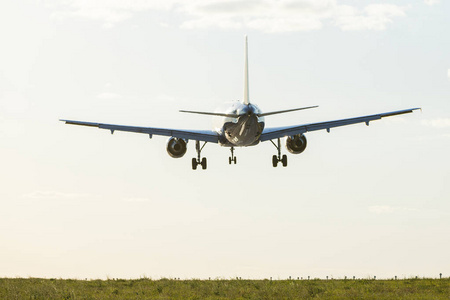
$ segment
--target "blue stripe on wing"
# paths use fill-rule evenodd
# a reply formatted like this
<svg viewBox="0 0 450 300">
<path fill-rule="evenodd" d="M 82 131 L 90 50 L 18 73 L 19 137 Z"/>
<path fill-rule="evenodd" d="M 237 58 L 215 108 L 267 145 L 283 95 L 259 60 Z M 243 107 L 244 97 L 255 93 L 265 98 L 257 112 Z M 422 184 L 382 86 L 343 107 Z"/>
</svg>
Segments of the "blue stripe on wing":
<svg viewBox="0 0 450 300">
<path fill-rule="evenodd" d="M 288 136 L 292 136 L 312 131 L 320 130 L 325 129 L 329 130 L 331 128 L 348 125 L 360 123 L 364 123 L 369 124 L 370 121 L 378 120 L 385 117 L 393 116 L 412 112 L 421 108 L 412 108 L 408 109 L 384 113 L 371 115 L 352 118 L 330 121 L 307 124 L 274 128 L 270 128 L 264 129 L 260 139 L 261 141 L 265 141 L 283 137 Z"/>
<path fill-rule="evenodd" d="M 109 130 L 113 133 L 115 131 L 119 131 L 141 133 L 152 135 L 156 135 L 174 137 L 185 139 L 190 140 L 188 139 L 201 141 L 214 143 L 218 143 L 219 137 L 217 133 L 213 131 L 201 130 L 187 130 L 169 129 L 149 127 L 128 126 L 120 125 L 109 124 L 89 122 L 78 121 L 70 120 L 63 120 L 59 120 L 62 121 L 66 124 L 95 127 Z"/>
</svg>

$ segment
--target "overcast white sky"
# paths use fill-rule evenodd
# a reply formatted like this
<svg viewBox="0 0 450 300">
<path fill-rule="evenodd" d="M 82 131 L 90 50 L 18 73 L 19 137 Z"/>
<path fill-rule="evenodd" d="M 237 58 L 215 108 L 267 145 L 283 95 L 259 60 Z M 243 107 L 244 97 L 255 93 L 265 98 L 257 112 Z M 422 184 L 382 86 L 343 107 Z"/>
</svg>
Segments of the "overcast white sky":
<svg viewBox="0 0 450 300">
<path fill-rule="evenodd" d="M 0 10 L 0 277 L 30 276 L 39 277 L 101 278 L 112 277 L 135 278 L 142 276 L 192 278 L 225 277 L 260 278 L 372 276 L 450 276 L 450 158 L 450 2 L 437 0 L 395 1 L 316 0 L 214 1 L 209 0 L 113 1 L 24 1 L 1 1 Z M 210 117 L 179 114 L 177 109 L 210 110 L 243 97 L 243 36 L 249 34 L 250 97 L 264 112 L 318 104 L 318 109 L 266 117 L 266 127 L 314 122 L 421 106 L 424 111 L 374 122 L 369 127 L 358 125 L 307 134 L 308 148 L 301 155 L 288 155 L 289 167 L 272 168 L 271 157 L 277 150 L 269 143 L 236 150 L 239 164 L 228 166 L 229 150 L 209 143 L 202 152 L 208 159 L 208 170 L 191 171 L 190 162 L 195 153 L 192 141 L 185 157 L 173 160 L 166 152 L 166 138 L 116 132 L 112 137 L 108 131 L 64 125 L 59 118 L 161 127 L 210 129 Z"/>
</svg>

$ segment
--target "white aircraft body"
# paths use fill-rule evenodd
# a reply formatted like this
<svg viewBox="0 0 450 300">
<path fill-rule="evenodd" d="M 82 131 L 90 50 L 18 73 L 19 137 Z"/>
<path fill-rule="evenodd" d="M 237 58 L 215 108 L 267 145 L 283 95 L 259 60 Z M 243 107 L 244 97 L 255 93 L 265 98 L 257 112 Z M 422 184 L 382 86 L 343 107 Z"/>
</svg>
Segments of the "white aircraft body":
<svg viewBox="0 0 450 300">
<path fill-rule="evenodd" d="M 236 102 L 223 113 L 190 111 L 180 110 L 182 112 L 215 116 L 221 118 L 221 127 L 215 130 L 185 130 L 130 126 L 68 120 L 60 120 L 67 124 L 87 126 L 110 130 L 112 135 L 115 131 L 122 131 L 148 134 L 150 138 L 154 135 L 168 136 L 167 151 L 172 158 L 182 158 L 187 150 L 187 144 L 189 140 L 195 140 L 197 157 L 192 159 L 192 167 L 195 171 L 200 164 L 203 170 L 207 168 L 207 161 L 205 157 L 201 158 L 201 152 L 206 143 L 215 143 L 221 146 L 230 147 L 231 153 L 229 164 L 236 164 L 235 147 L 255 146 L 261 142 L 270 141 L 276 148 L 278 153 L 272 157 L 273 168 L 277 166 L 280 161 L 285 168 L 287 164 L 287 155 L 281 155 L 281 144 L 280 139 L 286 137 L 286 149 L 293 154 L 299 154 L 303 152 L 308 144 L 304 134 L 307 132 L 326 129 L 329 133 L 331 128 L 359 123 L 364 123 L 368 126 L 369 122 L 386 117 L 409 113 L 421 108 L 414 108 L 338 120 L 273 128 L 266 128 L 264 120 L 265 116 L 313 108 L 318 106 L 313 106 L 263 113 L 255 104 L 250 103 L 248 73 L 248 45 L 246 36 L 245 41 L 244 93 L 243 102 Z"/>
</svg>

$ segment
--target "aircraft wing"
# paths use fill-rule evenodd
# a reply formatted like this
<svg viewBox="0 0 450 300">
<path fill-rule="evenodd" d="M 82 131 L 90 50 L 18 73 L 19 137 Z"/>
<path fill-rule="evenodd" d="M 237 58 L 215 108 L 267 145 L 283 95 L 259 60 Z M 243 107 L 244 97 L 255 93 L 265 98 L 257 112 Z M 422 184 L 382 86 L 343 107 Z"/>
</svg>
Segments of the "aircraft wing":
<svg viewBox="0 0 450 300">
<path fill-rule="evenodd" d="M 175 137 L 184 139 L 189 140 L 195 140 L 214 143 L 218 143 L 218 135 L 215 131 L 189 130 L 184 130 L 168 129 L 149 127 L 128 126 L 120 125 L 98 123 L 69 120 L 62 119 L 61 121 L 65 122 L 65 124 L 77 125 L 93 127 L 110 130 L 112 135 L 115 131 L 120 131 L 140 133 L 148 134 L 150 138 L 154 135 L 159 135 L 164 136 Z"/>
<path fill-rule="evenodd" d="M 301 125 L 290 126 L 274 128 L 265 128 L 260 138 L 261 141 L 265 141 L 283 137 L 288 136 L 292 136 L 303 133 L 313 131 L 325 129 L 329 132 L 331 128 L 348 125 L 359 123 L 365 123 L 369 126 L 369 122 L 380 119 L 386 117 L 398 115 L 412 112 L 421 108 L 412 108 L 408 109 L 383 113 L 371 115 L 345 119 L 323 122 L 313 123 Z"/>
</svg>

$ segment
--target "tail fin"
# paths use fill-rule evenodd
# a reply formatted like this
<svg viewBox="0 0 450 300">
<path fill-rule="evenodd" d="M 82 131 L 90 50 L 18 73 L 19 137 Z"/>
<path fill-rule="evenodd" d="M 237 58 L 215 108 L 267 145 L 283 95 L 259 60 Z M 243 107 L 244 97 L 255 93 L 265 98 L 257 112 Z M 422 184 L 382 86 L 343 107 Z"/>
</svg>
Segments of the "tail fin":
<svg viewBox="0 0 450 300">
<path fill-rule="evenodd" d="M 250 104 L 249 97 L 249 91 L 248 72 L 248 45 L 247 36 L 245 36 L 245 57 L 244 76 L 244 95 L 243 104 L 247 105 Z"/>
</svg>

